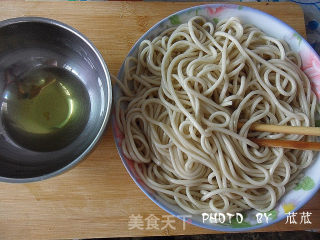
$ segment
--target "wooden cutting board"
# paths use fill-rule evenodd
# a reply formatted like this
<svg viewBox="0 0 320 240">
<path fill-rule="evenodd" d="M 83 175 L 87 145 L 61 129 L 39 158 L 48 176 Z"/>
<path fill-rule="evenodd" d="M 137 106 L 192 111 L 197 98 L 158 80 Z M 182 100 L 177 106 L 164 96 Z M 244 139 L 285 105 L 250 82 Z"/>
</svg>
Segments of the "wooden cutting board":
<svg viewBox="0 0 320 240">
<path fill-rule="evenodd" d="M 199 228 L 188 224 L 184 227 L 182 221 L 174 219 L 173 227 L 162 230 L 147 230 L 129 229 L 128 222 L 131 216 L 141 215 L 142 221 L 153 213 L 159 220 L 159 224 L 162 228 L 166 213 L 145 196 L 129 176 L 122 164 L 115 146 L 110 125 L 109 124 L 102 139 L 92 153 L 74 169 L 57 177 L 40 182 L 25 184 L 16 184 L 0 183 L 0 239 L 39 239 L 113 237 L 162 235 L 203 234 L 216 232 Z M 66 23 L 76 28 L 89 37 L 102 53 L 111 72 L 116 74 L 128 51 L 140 36 L 158 21 L 166 16 L 184 8 L 196 5 L 199 3 L 123 2 L 26 2 L 0 1 L 0 21 L 11 17 L 30 16 L 39 16 L 52 18 Z M 246 3 L 246 5 L 262 10 L 283 20 L 297 30 L 300 34 L 305 35 L 303 12 L 298 5 L 286 3 Z M 260 231 L 269 231 L 315 229 L 320 229 L 320 194 L 318 193 L 302 210 L 313 212 L 310 218 L 312 225 L 288 225 L 283 221 Z"/>
</svg>

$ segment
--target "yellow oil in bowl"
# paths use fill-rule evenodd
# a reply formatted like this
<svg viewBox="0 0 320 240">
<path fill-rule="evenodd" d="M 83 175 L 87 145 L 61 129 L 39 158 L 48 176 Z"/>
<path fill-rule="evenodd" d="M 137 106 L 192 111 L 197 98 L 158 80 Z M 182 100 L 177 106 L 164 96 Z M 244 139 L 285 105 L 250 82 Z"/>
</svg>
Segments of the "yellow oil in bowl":
<svg viewBox="0 0 320 240">
<path fill-rule="evenodd" d="M 34 69 L 18 79 L 10 79 L 5 95 L 5 103 L 2 107 L 4 125 L 13 141 L 26 148 L 36 151 L 53 151 L 64 147 L 73 141 L 82 131 L 87 123 L 90 110 L 90 101 L 89 96 L 82 82 L 71 72 L 62 68 L 52 67 L 44 67 Z"/>
</svg>

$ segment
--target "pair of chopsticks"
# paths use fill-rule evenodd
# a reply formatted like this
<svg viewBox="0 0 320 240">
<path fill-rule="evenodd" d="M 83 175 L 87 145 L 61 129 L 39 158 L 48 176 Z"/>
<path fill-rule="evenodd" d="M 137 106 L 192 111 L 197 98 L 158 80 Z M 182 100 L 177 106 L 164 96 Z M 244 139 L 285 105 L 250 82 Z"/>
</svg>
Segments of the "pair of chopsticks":
<svg viewBox="0 0 320 240">
<path fill-rule="evenodd" d="M 280 133 L 291 134 L 305 135 L 316 136 L 320 136 L 320 128 L 316 127 L 284 126 L 266 124 L 254 123 L 248 128 L 253 131 L 264 132 Z M 269 139 L 262 139 L 250 138 L 250 140 L 261 146 L 270 147 L 277 147 L 293 149 L 305 150 L 309 150 L 320 151 L 320 142 L 293 141 L 291 140 Z M 243 123 L 238 123 L 237 127 L 240 128 L 245 124 Z"/>
</svg>

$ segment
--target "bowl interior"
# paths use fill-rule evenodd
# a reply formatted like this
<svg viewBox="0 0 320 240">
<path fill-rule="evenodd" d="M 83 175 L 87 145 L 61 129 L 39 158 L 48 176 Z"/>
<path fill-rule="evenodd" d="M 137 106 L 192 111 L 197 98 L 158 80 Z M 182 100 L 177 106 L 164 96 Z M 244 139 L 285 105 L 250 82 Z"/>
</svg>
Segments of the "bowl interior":
<svg viewBox="0 0 320 240">
<path fill-rule="evenodd" d="M 292 49 L 300 54 L 303 64 L 303 70 L 307 73 L 318 99 L 320 99 L 320 62 L 319 57 L 307 42 L 294 30 L 286 24 L 272 16 L 258 10 L 247 7 L 229 4 L 208 4 L 186 9 L 176 13 L 160 21 L 141 37 L 129 52 L 128 56 L 136 56 L 141 41 L 145 39 L 152 39 L 167 28 L 186 22 L 193 16 L 201 15 L 209 21 L 216 22 L 231 17 L 239 17 L 243 23 L 252 24 L 263 30 L 267 34 L 277 38 L 286 40 Z M 313 164 L 307 168 L 301 181 L 296 188 L 285 194 L 278 202 L 275 208 L 268 213 L 268 222 L 265 218 L 260 222 L 256 220 L 260 213 L 254 210 L 252 210 L 242 213 L 244 218 L 242 222 L 234 221 L 217 222 L 203 221 L 202 215 L 192 215 L 175 205 L 170 204 L 160 197 L 156 192 L 145 185 L 136 172 L 133 165 L 133 161 L 125 157 L 122 150 L 121 143 L 124 137 L 118 127 L 113 113 L 113 126 L 115 139 L 121 159 L 127 170 L 135 182 L 148 197 L 164 210 L 189 223 L 205 228 L 222 231 L 246 231 L 263 227 L 277 222 L 285 218 L 287 213 L 291 211 L 296 211 L 304 205 L 316 193 L 320 186 L 320 175 L 316 173 L 320 167 L 320 157 L 318 153 L 315 158 Z M 120 88 L 114 87 L 114 102 L 121 96 Z M 124 64 L 118 74 L 118 79 L 122 79 L 124 75 Z"/>
<path fill-rule="evenodd" d="M 38 178 L 45 178 L 52 174 L 56 174 L 76 163 L 92 146 L 96 142 L 106 123 L 106 119 L 110 109 L 111 87 L 108 73 L 102 58 L 95 48 L 88 40 L 75 30 L 61 23 L 52 20 L 39 18 L 19 18 L 4 21 L 0 23 L 0 106 L 1 110 L 0 125 L 0 176 L 1 180 L 15 181 Z M 69 111 L 71 120 L 68 127 L 59 129 L 59 137 L 46 141 L 42 133 L 31 139 L 27 133 L 20 134 L 18 137 L 14 137 L 14 130 L 10 130 L 10 126 L 15 127 L 19 121 L 13 113 L 10 120 L 6 120 L 11 102 L 10 97 L 10 88 L 19 88 L 19 84 L 24 81 L 22 76 L 39 69 L 49 70 L 64 78 L 63 88 L 67 87 L 66 94 L 75 98 L 69 97 Z M 65 107 L 60 94 L 54 100 L 53 96 L 47 100 L 49 105 L 59 108 Z M 33 114 L 31 110 L 21 110 L 26 116 Z M 61 144 L 65 139 L 69 139 L 68 144 Z M 79 114 L 73 118 L 73 113 L 77 110 Z M 33 122 L 28 127 L 33 128 Z"/>
</svg>

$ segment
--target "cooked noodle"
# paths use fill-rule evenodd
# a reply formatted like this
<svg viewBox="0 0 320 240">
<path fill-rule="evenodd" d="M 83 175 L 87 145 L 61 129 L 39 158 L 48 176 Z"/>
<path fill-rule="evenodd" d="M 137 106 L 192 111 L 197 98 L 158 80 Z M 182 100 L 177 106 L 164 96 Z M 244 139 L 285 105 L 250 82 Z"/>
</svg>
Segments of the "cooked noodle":
<svg viewBox="0 0 320 240">
<path fill-rule="evenodd" d="M 297 183 L 301 171 L 312 163 L 313 152 L 278 148 L 260 147 L 248 139 L 248 137 L 313 141 L 314 137 L 295 135 L 273 134 L 262 132 L 249 132 L 250 125 L 255 122 L 280 125 L 301 126 L 314 126 L 314 117 L 316 98 L 311 89 L 309 80 L 300 69 L 301 63 L 300 57 L 289 48 L 286 42 L 268 36 L 254 26 L 242 24 L 237 18 L 230 18 L 215 25 L 198 16 L 191 19 L 187 23 L 168 29 L 152 40 L 141 41 L 137 58 L 128 56 L 125 63 L 125 73 L 122 82 L 118 81 L 123 93 L 116 104 L 116 113 L 117 123 L 125 137 L 121 144 L 125 156 L 134 161 L 136 170 L 143 182 L 169 202 L 176 204 L 192 214 L 207 212 L 239 212 L 251 208 L 264 212 L 273 209 L 280 197 Z M 245 122 L 241 129 L 237 129 L 238 122 Z"/>
</svg>

